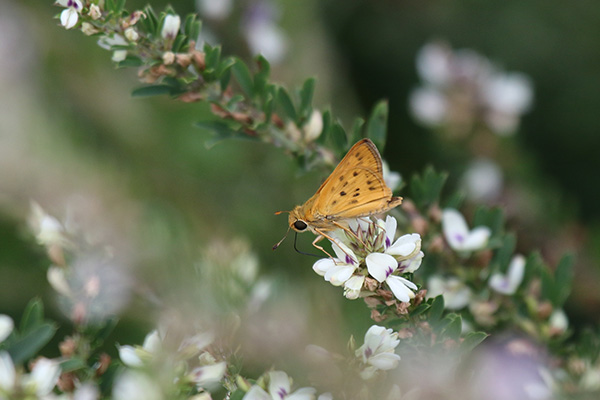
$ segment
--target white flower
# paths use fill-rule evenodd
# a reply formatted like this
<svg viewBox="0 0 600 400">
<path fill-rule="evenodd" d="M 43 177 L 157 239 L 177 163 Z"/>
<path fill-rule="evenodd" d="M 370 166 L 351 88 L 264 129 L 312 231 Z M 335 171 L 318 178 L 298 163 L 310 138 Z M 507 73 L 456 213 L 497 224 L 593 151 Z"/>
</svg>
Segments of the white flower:
<svg viewBox="0 0 600 400">
<path fill-rule="evenodd" d="M 489 286 L 496 291 L 503 294 L 508 295 L 513 295 L 522 282 L 525 270 L 526 260 L 524 256 L 520 255 L 515 255 L 509 265 L 506 275 L 498 272 L 493 274 L 490 278 L 489 282 Z"/>
<path fill-rule="evenodd" d="M 387 162 L 383 160 L 382 165 L 382 170 L 383 178 L 386 184 L 392 191 L 396 190 L 402 181 L 402 176 L 397 172 L 390 170 Z"/>
<path fill-rule="evenodd" d="M 331 393 L 327 392 L 326 393 L 322 393 L 322 394 L 318 396 L 317 400 L 333 400 L 333 395 Z"/>
<path fill-rule="evenodd" d="M 484 99 L 492 110 L 505 114 L 516 115 L 524 113 L 530 108 L 533 98 L 533 93 L 531 81 L 526 75 L 519 73 L 508 73 L 506 74 L 496 74 L 486 81 L 483 89 Z"/>
<path fill-rule="evenodd" d="M 62 27 L 63 26 L 67 29 L 73 28 L 77 23 L 79 15 L 83 7 L 80 0 L 57 0 L 56 4 L 67 8 L 61 12 L 60 19 Z"/>
<path fill-rule="evenodd" d="M 450 277 L 446 279 L 436 275 L 435 275 L 428 278 L 427 291 L 427 298 L 433 298 L 443 294 L 445 308 L 451 310 L 459 310 L 469 304 L 471 297 L 471 289 L 467 286 L 461 280 L 456 277 Z"/>
<path fill-rule="evenodd" d="M 178 349 L 178 353 L 182 354 L 186 358 L 192 357 L 211 344 L 214 340 L 214 334 L 210 332 L 202 332 L 193 336 L 185 338 L 181 343 Z"/>
<path fill-rule="evenodd" d="M 227 369 L 227 364 L 223 361 L 214 364 L 201 366 L 196 368 L 191 371 L 190 376 L 190 380 L 194 382 L 200 389 L 206 385 L 220 381 L 223 377 Z"/>
<path fill-rule="evenodd" d="M 197 0 L 197 5 L 199 9 L 203 16 L 212 19 L 221 20 L 227 17 L 231 13 L 233 4 L 232 0 Z"/>
<path fill-rule="evenodd" d="M 161 32 L 161 36 L 165 39 L 170 40 L 174 40 L 177 35 L 178 34 L 181 22 L 179 15 L 168 14 L 164 19 L 163 26 Z"/>
<path fill-rule="evenodd" d="M 416 285 L 410 281 L 397 275 L 392 275 L 398 268 L 398 262 L 395 258 L 388 254 L 378 253 L 371 253 L 366 258 L 366 263 L 369 274 L 379 282 L 385 282 L 398 300 L 402 302 L 409 302 L 415 295 L 413 291 L 418 289 Z"/>
<path fill-rule="evenodd" d="M 118 346 L 119 357 L 123 363 L 127 366 L 132 367 L 140 367 L 144 364 L 142 360 L 138 354 L 135 347 L 130 345 L 125 345 L 121 346 Z"/>
<path fill-rule="evenodd" d="M 359 263 L 357 258 L 353 251 L 343 243 L 339 242 L 332 243 L 332 247 L 338 258 L 325 258 L 317 261 L 313 266 L 313 270 L 318 274 L 322 276 L 334 286 L 339 286 L 345 283 L 349 279 L 351 278 Z"/>
<path fill-rule="evenodd" d="M 464 217 L 457 210 L 448 208 L 443 211 L 442 218 L 442 226 L 445 238 L 451 248 L 459 252 L 470 252 L 483 249 L 486 245 L 491 234 L 490 228 L 483 226 L 474 228 L 473 230 L 469 230 Z"/>
<path fill-rule="evenodd" d="M 433 42 L 425 45 L 418 52 L 416 60 L 417 70 L 421 78 L 431 84 L 442 86 L 448 84 L 452 76 L 452 67 L 451 63 L 453 55 L 451 50 L 445 45 L 438 42 Z"/>
<path fill-rule="evenodd" d="M 162 344 L 159 334 L 157 330 L 154 330 L 146 335 L 143 346 L 134 346 L 128 345 L 118 346 L 119 357 L 124 364 L 130 367 L 140 367 L 144 365 L 145 361 L 149 360 L 161 350 Z"/>
<path fill-rule="evenodd" d="M 448 103 L 444 95 L 439 91 L 433 88 L 427 87 L 420 87 L 411 92 L 409 100 L 410 110 L 414 117 L 422 123 L 429 126 L 434 126 L 441 125 L 447 116 Z"/>
<path fill-rule="evenodd" d="M 378 325 L 374 325 L 369 328 L 365 335 L 364 344 L 354 352 L 359 357 L 366 366 L 361 375 L 365 380 L 371 378 L 377 370 L 389 370 L 395 368 L 400 360 L 400 356 L 395 353 L 395 348 L 399 345 L 398 333 Z"/>
<path fill-rule="evenodd" d="M 421 239 L 419 234 L 407 234 L 400 237 L 392 244 L 386 248 L 385 253 L 390 255 L 397 256 L 403 259 L 407 259 L 412 257 L 416 255 L 420 251 L 421 243 Z"/>
<path fill-rule="evenodd" d="M 285 399 L 290 400 L 314 400 L 316 391 L 314 388 L 308 387 L 301 388 L 290 394 L 291 388 L 290 379 L 286 373 L 282 371 L 271 371 L 269 374 L 269 386 L 268 394 L 265 390 L 258 386 L 254 386 L 247 392 L 243 398 L 243 400 L 281 400 Z"/>
<path fill-rule="evenodd" d="M 14 327 L 14 323 L 12 319 L 12 318 L 7 315 L 3 314 L 0 314 L 0 343 L 4 341 L 11 333 Z"/>
<path fill-rule="evenodd" d="M 63 245 L 67 243 L 67 240 L 64 234 L 65 230 L 62 224 L 54 217 L 46 213 L 46 212 L 38 203 L 31 201 L 31 210 L 29 219 L 29 223 L 34 233 L 39 244 L 46 246 L 59 245 Z"/>
<path fill-rule="evenodd" d="M 569 324 L 568 317 L 562 309 L 557 309 L 550 315 L 549 321 L 550 327 L 560 332 L 563 332 L 567 330 Z"/>
<path fill-rule="evenodd" d="M 359 296 L 365 280 L 365 275 L 354 275 L 344 283 L 344 296 L 349 299 L 353 300 L 358 298 Z"/>
<path fill-rule="evenodd" d="M 76 388 L 73 394 L 73 400 L 98 400 L 100 397 L 100 392 L 97 386 L 92 383 L 88 382 Z"/>
<path fill-rule="evenodd" d="M 81 30 L 84 34 L 89 36 L 95 34 L 99 32 L 99 30 L 91 24 L 87 22 L 83 22 L 81 26 Z"/>
<path fill-rule="evenodd" d="M 493 161 L 488 159 L 480 159 L 472 162 L 462 177 L 462 185 L 465 190 L 468 197 L 477 202 L 494 200 L 499 196 L 503 185 L 503 176 L 501 168 Z"/>
<path fill-rule="evenodd" d="M 113 387 L 113 400 L 162 400 L 163 398 L 160 387 L 157 384 L 155 380 L 140 372 L 131 370 L 127 370 L 118 376 Z"/>
<path fill-rule="evenodd" d="M 129 27 L 124 31 L 125 38 L 131 42 L 135 42 L 139 39 L 139 35 L 135 28 L 131 27 Z"/>
<path fill-rule="evenodd" d="M 315 140 L 319 137 L 322 132 L 323 128 L 323 121 L 321 113 L 319 110 L 313 110 L 309 119 L 303 127 L 304 138 L 306 142 L 311 142 Z"/>
<path fill-rule="evenodd" d="M 6 351 L 0 351 L 0 392 L 3 392 L 9 394 L 14 390 L 16 374 L 15 370 L 14 365 L 10 356 Z"/>
<path fill-rule="evenodd" d="M 112 55 L 111 60 L 114 62 L 120 62 L 126 59 L 127 54 L 127 50 L 115 50 Z"/>
<path fill-rule="evenodd" d="M 89 11 L 88 15 L 94 20 L 96 20 L 102 17 L 101 11 L 98 5 L 96 4 L 91 4 L 89 8 Z"/>
<path fill-rule="evenodd" d="M 42 358 L 36 361 L 30 374 L 23 377 L 23 386 L 28 391 L 35 392 L 38 397 L 48 395 L 53 389 L 57 383 L 61 372 L 59 362 L 44 358 Z"/>
<path fill-rule="evenodd" d="M 270 62 L 274 64 L 282 60 L 287 50 L 288 45 L 287 40 L 282 30 L 274 23 L 270 21 L 261 19 L 256 21 L 252 20 L 245 28 L 245 32 L 249 48 L 253 54 L 262 54 Z"/>
</svg>

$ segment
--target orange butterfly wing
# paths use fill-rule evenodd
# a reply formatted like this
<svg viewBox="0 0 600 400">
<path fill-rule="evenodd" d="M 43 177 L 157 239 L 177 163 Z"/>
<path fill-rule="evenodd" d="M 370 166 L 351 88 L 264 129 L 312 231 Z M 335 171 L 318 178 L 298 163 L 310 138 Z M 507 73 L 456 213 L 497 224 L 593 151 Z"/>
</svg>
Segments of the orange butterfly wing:
<svg viewBox="0 0 600 400">
<path fill-rule="evenodd" d="M 377 149 L 371 140 L 363 139 L 354 145 L 330 175 L 323 183 L 312 197 L 304 204 L 305 214 L 312 217 L 310 222 L 347 219 L 370 215 L 386 211 L 395 207 L 401 203 L 401 198 L 392 196 L 392 191 L 384 182 L 381 158 Z"/>
</svg>

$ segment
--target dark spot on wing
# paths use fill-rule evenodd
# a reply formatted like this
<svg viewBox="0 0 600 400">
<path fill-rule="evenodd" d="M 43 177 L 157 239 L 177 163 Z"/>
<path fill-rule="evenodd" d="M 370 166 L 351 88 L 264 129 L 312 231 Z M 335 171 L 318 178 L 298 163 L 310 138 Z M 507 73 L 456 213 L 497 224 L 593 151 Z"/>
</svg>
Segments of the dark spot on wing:
<svg viewBox="0 0 600 400">
<path fill-rule="evenodd" d="M 378 189 L 376 187 L 370 186 L 369 189 L 370 190 L 372 191 Z"/>
<path fill-rule="evenodd" d="M 341 191 L 340 194 L 340 196 L 345 196 L 347 193 L 345 191 Z"/>
<path fill-rule="evenodd" d="M 360 191 L 360 188 L 356 188 L 355 191 Z"/>
<path fill-rule="evenodd" d="M 344 180 L 344 176 L 342 174 L 339 178 L 340 182 Z"/>
<path fill-rule="evenodd" d="M 373 181 L 372 180 L 368 180 L 367 183 L 369 185 L 373 183 Z"/>
<path fill-rule="evenodd" d="M 344 181 L 343 187 L 344 187 L 348 185 L 348 181 L 346 181 L 345 183 Z"/>
<path fill-rule="evenodd" d="M 337 202 L 337 200 L 333 200 L 332 203 L 332 205 L 335 205 Z"/>
<path fill-rule="evenodd" d="M 359 174 L 356 170 L 354 173 L 353 171 L 353 176 L 355 177 Z"/>
<path fill-rule="evenodd" d="M 364 158 L 362 156 L 357 158 L 359 159 L 358 160 L 360 161 Z"/>
<path fill-rule="evenodd" d="M 353 194 L 353 197 L 356 197 L 360 195 L 360 193 L 357 193 Z"/>
<path fill-rule="evenodd" d="M 358 200 L 357 199 L 353 199 L 351 202 L 351 204 L 357 204 L 358 202 Z"/>
</svg>

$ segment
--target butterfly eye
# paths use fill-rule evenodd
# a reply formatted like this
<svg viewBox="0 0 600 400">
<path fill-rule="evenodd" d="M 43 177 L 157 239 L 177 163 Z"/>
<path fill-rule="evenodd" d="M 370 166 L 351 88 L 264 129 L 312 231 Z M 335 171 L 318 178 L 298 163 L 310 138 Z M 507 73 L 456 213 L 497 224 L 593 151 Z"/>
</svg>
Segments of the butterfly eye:
<svg viewBox="0 0 600 400">
<path fill-rule="evenodd" d="M 307 228 L 307 224 L 304 221 L 298 220 L 294 222 L 293 227 L 298 231 L 303 231 Z"/>
</svg>

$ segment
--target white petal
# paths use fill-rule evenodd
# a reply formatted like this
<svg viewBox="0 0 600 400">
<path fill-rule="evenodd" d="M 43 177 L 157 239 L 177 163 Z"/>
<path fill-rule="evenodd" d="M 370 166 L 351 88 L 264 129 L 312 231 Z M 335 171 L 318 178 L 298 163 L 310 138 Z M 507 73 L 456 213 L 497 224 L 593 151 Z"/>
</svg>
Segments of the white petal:
<svg viewBox="0 0 600 400">
<path fill-rule="evenodd" d="M 442 216 L 442 226 L 444 235 L 449 245 L 454 249 L 463 249 L 463 243 L 469 234 L 468 227 L 464 218 L 456 209 L 444 209 Z"/>
<path fill-rule="evenodd" d="M 321 276 L 325 276 L 325 275 L 329 270 L 337 265 L 336 263 L 341 263 L 341 261 L 337 259 L 324 258 L 319 260 L 313 265 L 313 269 L 317 274 Z"/>
<path fill-rule="evenodd" d="M 328 281 L 335 286 L 339 286 L 345 283 L 352 275 L 356 269 L 356 267 L 351 265 L 344 264 L 340 264 L 335 267 L 328 270 L 324 277 Z"/>
<path fill-rule="evenodd" d="M 215 364 L 198 367 L 194 369 L 191 373 L 193 382 L 194 381 L 200 388 L 207 384 L 217 382 L 221 380 L 225 373 L 227 368 L 226 362 L 220 362 Z"/>
<path fill-rule="evenodd" d="M 420 250 L 421 243 L 421 239 L 419 234 L 406 234 L 397 239 L 385 252 L 388 254 L 395 255 L 403 257 L 410 257 Z"/>
<path fill-rule="evenodd" d="M 372 378 L 375 374 L 377 370 L 378 369 L 372 366 L 368 366 L 362 370 L 360 374 L 362 379 L 367 380 Z"/>
<path fill-rule="evenodd" d="M 464 241 L 462 245 L 464 250 L 469 251 L 479 250 L 485 247 L 491 234 L 491 230 L 487 227 L 482 226 L 473 229 Z"/>
<path fill-rule="evenodd" d="M 524 276 L 526 260 L 524 256 L 520 255 L 515 255 L 512 260 L 508 268 L 508 278 L 511 284 L 516 290 L 522 282 Z"/>
<path fill-rule="evenodd" d="M 410 93 L 409 102 L 410 110 L 414 117 L 416 119 L 423 124 L 429 126 L 436 126 L 441 124 L 446 117 L 448 106 L 448 102 L 442 92 L 430 87 L 422 87 L 414 90 Z"/>
<path fill-rule="evenodd" d="M 397 269 L 398 263 L 395 258 L 390 255 L 381 253 L 370 253 L 366 258 L 366 263 L 369 274 L 378 281 L 382 282 L 392 273 Z"/>
<path fill-rule="evenodd" d="M 393 243 L 397 227 L 397 220 L 393 217 L 388 215 L 386 218 L 385 223 L 385 227 L 386 241 L 385 248 L 388 248 Z"/>
<path fill-rule="evenodd" d="M 37 396 L 43 396 L 49 394 L 52 390 L 58 381 L 61 371 L 59 363 L 56 361 L 44 358 L 40 358 L 35 364 L 29 377 L 30 378 L 26 384 L 28 385 L 35 385 Z"/>
<path fill-rule="evenodd" d="M 358 266 L 358 259 L 353 251 L 345 244 L 338 240 L 334 243 L 332 243 L 332 247 L 338 259 L 342 261 L 347 264 L 352 264 Z"/>
<path fill-rule="evenodd" d="M 166 39 L 174 39 L 179 31 L 181 21 L 179 15 L 175 15 L 169 14 L 165 18 L 161 32 L 161 36 Z"/>
<path fill-rule="evenodd" d="M 154 330 L 148 334 L 144 339 L 143 348 L 149 352 L 155 354 L 160 350 L 162 346 L 162 342 L 160 338 L 159 334 L 157 330 Z"/>
<path fill-rule="evenodd" d="M 331 393 L 328 392 L 320 394 L 317 400 L 333 400 L 333 395 Z"/>
<path fill-rule="evenodd" d="M 196 354 L 203 349 L 209 345 L 214 341 L 214 334 L 211 332 L 203 332 L 190 337 L 184 339 L 179 347 L 178 352 L 184 352 L 190 354 Z"/>
<path fill-rule="evenodd" d="M 6 351 L 0 351 L 0 390 L 10 393 L 13 389 L 15 385 L 15 372 L 14 365 L 10 356 Z"/>
<path fill-rule="evenodd" d="M 112 55 L 111 60 L 114 62 L 119 62 L 125 60 L 127 55 L 127 50 L 115 50 Z"/>
<path fill-rule="evenodd" d="M 269 392 L 274 400 L 285 397 L 274 397 L 277 395 L 282 393 L 289 394 L 290 392 L 290 380 L 288 376 L 285 372 L 281 371 L 271 371 L 269 374 Z"/>
<path fill-rule="evenodd" d="M 11 333 L 14 327 L 14 323 L 12 319 L 12 318 L 7 315 L 3 314 L 0 314 L 0 343 L 4 341 Z"/>
<path fill-rule="evenodd" d="M 514 293 L 514 288 L 512 288 L 508 280 L 504 274 L 496 273 L 491 276 L 488 284 L 491 288 L 500 293 L 510 295 Z"/>
<path fill-rule="evenodd" d="M 126 370 L 125 372 L 118 376 L 113 387 L 113 400 L 162 400 L 163 398 L 161 389 L 158 385 L 158 382 L 152 379 L 146 375 L 140 372 L 131 370 Z"/>
<path fill-rule="evenodd" d="M 569 324 L 567 316 L 563 310 L 561 309 L 556 309 L 551 315 L 549 321 L 550 326 L 555 329 L 559 330 L 563 332 L 567 329 Z"/>
<path fill-rule="evenodd" d="M 416 255 L 408 259 L 401 262 L 399 268 L 401 269 L 402 273 L 411 273 L 417 270 L 420 266 L 421 265 L 424 254 L 421 250 Z"/>
<path fill-rule="evenodd" d="M 442 86 L 448 83 L 452 74 L 452 64 L 451 62 L 453 54 L 450 48 L 442 43 L 436 42 L 430 42 L 421 48 L 417 54 L 416 64 L 419 75 L 422 79 L 434 85 L 438 85 Z"/>
<path fill-rule="evenodd" d="M 394 353 L 384 352 L 386 353 L 379 353 L 369 359 L 369 364 L 381 370 L 387 370 L 395 368 L 398 364 L 399 359 L 400 361 L 400 356 Z"/>
<path fill-rule="evenodd" d="M 309 387 L 305 387 L 297 390 L 293 393 L 285 398 L 287 400 L 314 400 L 315 396 L 313 395 L 316 393 L 316 389 Z"/>
<path fill-rule="evenodd" d="M 395 276 L 389 276 L 386 280 L 386 282 L 390 288 L 396 298 L 402 302 L 409 302 L 411 298 L 414 298 L 414 293 L 410 289 L 416 290 L 418 288 L 413 283 L 401 277 Z"/>
<path fill-rule="evenodd" d="M 349 299 L 353 300 L 358 298 L 360 296 L 360 292 L 364 283 L 365 276 L 360 275 L 354 275 L 344 283 L 344 296 Z"/>
<path fill-rule="evenodd" d="M 313 110 L 310 117 L 308 122 L 303 126 L 304 135 L 304 139 L 308 142 L 314 141 L 319 137 L 322 132 L 323 128 L 323 119 L 321 113 L 317 110 Z"/>
<path fill-rule="evenodd" d="M 100 392 L 97 386 L 92 383 L 88 382 L 76 388 L 73 394 L 73 400 L 98 400 L 100 397 Z"/>
<path fill-rule="evenodd" d="M 143 365 L 143 363 L 141 359 L 138 355 L 135 348 L 129 345 L 125 345 L 121 346 L 118 346 L 119 357 L 124 364 L 130 367 L 139 367 Z"/>
<path fill-rule="evenodd" d="M 74 27 L 77 23 L 79 14 L 78 13 L 74 8 L 70 7 L 62 11 L 60 17 L 61 25 L 67 29 L 70 29 Z"/>
<path fill-rule="evenodd" d="M 70 0 L 56 0 L 55 3 L 55 4 L 59 5 L 63 7 L 67 7 L 70 5 L 68 4 Z"/>
<path fill-rule="evenodd" d="M 242 400 L 272 400 L 272 397 L 259 386 L 256 385 L 251 387 L 249 391 L 245 394 Z"/>
</svg>

